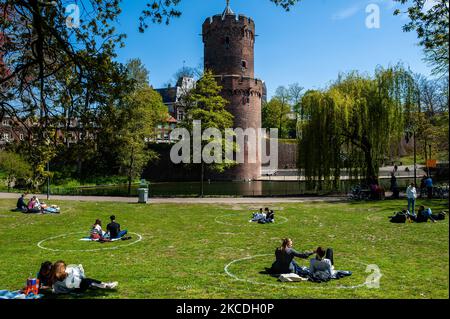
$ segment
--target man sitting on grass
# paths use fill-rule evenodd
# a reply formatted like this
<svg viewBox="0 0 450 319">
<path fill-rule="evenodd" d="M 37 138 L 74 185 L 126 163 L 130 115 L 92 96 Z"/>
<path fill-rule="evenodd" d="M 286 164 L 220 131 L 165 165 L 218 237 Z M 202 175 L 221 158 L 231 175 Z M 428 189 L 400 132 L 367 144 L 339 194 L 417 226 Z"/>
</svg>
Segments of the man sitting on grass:
<svg viewBox="0 0 450 319">
<path fill-rule="evenodd" d="M 16 207 L 16 211 L 18 211 L 26 213 L 28 210 L 27 205 L 25 201 L 25 194 L 22 194 L 20 198 L 18 199 Z"/>
<path fill-rule="evenodd" d="M 115 220 L 116 218 L 113 214 L 111 217 L 110 215 L 111 224 L 110 222 L 107 226 L 107 232 L 109 233 L 110 239 L 121 238 L 127 234 L 127 230 L 120 230 L 120 224 L 118 224 Z"/>
</svg>

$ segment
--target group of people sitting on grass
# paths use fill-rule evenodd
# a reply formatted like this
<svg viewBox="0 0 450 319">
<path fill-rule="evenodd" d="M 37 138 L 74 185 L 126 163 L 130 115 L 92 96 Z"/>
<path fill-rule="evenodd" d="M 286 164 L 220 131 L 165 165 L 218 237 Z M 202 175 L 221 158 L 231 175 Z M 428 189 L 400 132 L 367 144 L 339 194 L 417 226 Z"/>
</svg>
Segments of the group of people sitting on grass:
<svg viewBox="0 0 450 319">
<path fill-rule="evenodd" d="M 252 220 L 251 218 L 250 222 L 257 222 L 262 224 L 267 223 L 274 223 L 275 219 L 274 218 L 274 211 L 269 209 L 267 206 L 264 210 L 264 212 L 262 208 L 259 209 L 259 212 L 256 212 L 252 214 Z"/>
<path fill-rule="evenodd" d="M 119 239 L 126 240 L 131 239 L 131 237 L 125 237 L 127 230 L 121 230 L 120 224 L 116 222 L 116 218 L 114 214 L 110 216 L 110 222 L 107 226 L 105 232 L 102 228 L 102 223 L 100 219 L 96 219 L 95 223 L 92 226 L 90 233 L 90 239 L 101 242 L 106 242 L 111 241 L 115 239 Z"/>
<path fill-rule="evenodd" d="M 403 223 L 408 222 L 410 223 L 415 222 L 419 223 L 426 222 L 429 220 L 434 223 L 438 220 L 444 220 L 447 213 L 443 211 L 437 214 L 433 214 L 431 208 L 425 208 L 425 206 L 421 205 L 418 210 L 417 215 L 413 210 L 409 211 L 409 209 L 404 209 L 400 212 L 395 213 L 393 216 L 389 216 L 390 222 L 395 223 Z"/>
<path fill-rule="evenodd" d="M 82 265 L 68 265 L 63 261 L 61 260 L 54 263 L 47 261 L 41 264 L 41 266 L 37 276 L 39 288 L 39 292 L 44 294 L 50 292 L 57 294 L 78 293 L 82 293 L 90 289 L 113 289 L 117 287 L 118 282 L 104 282 L 86 277 Z"/>
<path fill-rule="evenodd" d="M 282 239 L 282 245 L 275 250 L 275 261 L 270 268 L 266 269 L 269 274 L 276 275 L 289 274 L 294 273 L 301 277 L 314 282 L 325 282 L 331 279 L 338 279 L 353 274 L 349 271 L 335 270 L 334 265 L 333 251 L 332 248 L 327 248 L 325 251 L 322 247 L 318 247 L 315 251 L 309 252 L 298 252 L 293 247 L 293 241 L 289 238 Z M 309 267 L 301 266 L 294 261 L 294 257 L 306 259 L 315 254 L 315 256 L 309 260 Z"/>
<path fill-rule="evenodd" d="M 40 201 L 37 197 L 38 196 L 33 196 L 26 204 L 25 194 L 22 194 L 18 200 L 17 201 L 16 207 L 15 211 L 19 211 L 25 213 L 60 213 L 60 209 L 58 206 L 54 205 L 50 205 L 50 206 L 45 203 Z"/>
</svg>

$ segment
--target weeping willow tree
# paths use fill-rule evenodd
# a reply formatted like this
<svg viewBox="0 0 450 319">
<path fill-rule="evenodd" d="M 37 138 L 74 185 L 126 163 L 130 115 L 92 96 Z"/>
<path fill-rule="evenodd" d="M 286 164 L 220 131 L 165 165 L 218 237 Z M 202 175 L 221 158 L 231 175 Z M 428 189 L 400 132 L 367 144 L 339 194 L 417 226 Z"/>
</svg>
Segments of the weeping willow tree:
<svg viewBox="0 0 450 319">
<path fill-rule="evenodd" d="M 415 106 L 414 100 L 416 96 L 413 79 L 409 72 L 399 65 L 388 69 L 378 68 L 372 78 L 355 72 L 340 76 L 337 81 L 325 90 L 313 90 L 306 92 L 301 102 L 305 113 L 305 118 L 299 125 L 299 157 L 298 168 L 303 170 L 309 187 L 319 189 L 338 189 L 342 170 L 353 179 L 377 177 L 380 165 L 387 155 L 393 142 L 399 142 L 407 125 L 408 114 L 412 113 Z"/>
</svg>

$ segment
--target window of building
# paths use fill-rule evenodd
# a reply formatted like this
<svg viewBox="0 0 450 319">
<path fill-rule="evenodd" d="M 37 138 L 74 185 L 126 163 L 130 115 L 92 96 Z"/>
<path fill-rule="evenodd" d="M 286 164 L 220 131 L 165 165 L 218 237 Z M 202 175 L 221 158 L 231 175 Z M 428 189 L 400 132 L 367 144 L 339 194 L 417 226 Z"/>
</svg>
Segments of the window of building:
<svg viewBox="0 0 450 319">
<path fill-rule="evenodd" d="M 5 126 L 10 126 L 9 120 L 5 119 L 2 121 L 2 125 Z"/>
<path fill-rule="evenodd" d="M 182 121 L 183 120 L 185 115 L 184 112 L 185 111 L 179 110 L 178 109 L 177 115 L 177 119 L 178 121 Z"/>
<path fill-rule="evenodd" d="M 228 35 L 225 39 L 225 44 L 226 48 L 229 48 L 230 44 L 230 39 Z"/>
<path fill-rule="evenodd" d="M 247 61 L 243 60 L 242 59 L 241 64 L 242 68 L 245 69 L 247 68 Z"/>
<path fill-rule="evenodd" d="M 8 142 L 9 140 L 9 133 L 3 133 L 2 138 L 4 141 Z"/>
<path fill-rule="evenodd" d="M 24 140 L 24 134 L 19 134 L 19 140 L 22 141 Z"/>
</svg>

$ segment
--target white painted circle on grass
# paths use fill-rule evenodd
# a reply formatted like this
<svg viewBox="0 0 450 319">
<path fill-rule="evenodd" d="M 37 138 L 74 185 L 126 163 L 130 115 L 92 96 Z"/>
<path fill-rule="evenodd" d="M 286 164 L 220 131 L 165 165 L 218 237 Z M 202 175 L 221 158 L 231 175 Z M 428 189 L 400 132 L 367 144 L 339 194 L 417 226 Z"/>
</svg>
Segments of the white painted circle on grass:
<svg viewBox="0 0 450 319">
<path fill-rule="evenodd" d="M 225 273 L 229 276 L 238 281 L 246 282 L 257 285 L 263 285 L 276 287 L 283 288 L 296 289 L 300 288 L 307 289 L 323 289 L 327 288 L 332 289 L 336 288 L 339 289 L 354 289 L 366 286 L 366 282 L 361 284 L 352 286 L 342 286 L 330 287 L 316 286 L 318 287 L 310 286 L 306 287 L 301 285 L 291 286 L 293 285 L 286 285 L 282 283 L 277 284 L 260 282 L 253 280 L 242 278 L 240 278 L 231 272 L 229 268 L 231 265 L 239 262 L 256 258 L 261 257 L 273 256 L 273 254 L 261 254 L 259 255 L 255 255 L 242 258 L 234 260 L 227 264 L 224 268 Z M 365 263 L 359 262 L 360 263 L 367 266 Z"/>
<path fill-rule="evenodd" d="M 249 224 L 248 219 L 241 225 L 242 224 L 236 225 L 238 224 L 229 223 L 219 220 L 223 217 L 231 216 L 235 216 L 238 214 L 226 214 L 224 215 L 220 215 L 215 217 L 215 222 L 220 224 L 232 226 L 240 227 L 244 225 Z M 275 222 L 273 223 L 266 223 L 269 224 L 278 224 L 278 225 L 286 223 L 288 220 L 289 219 L 283 216 L 277 215 L 276 214 Z M 282 220 L 282 222 L 277 222 L 278 218 Z M 253 223 L 258 223 L 256 222 L 255 222 Z"/>
<path fill-rule="evenodd" d="M 43 244 L 47 241 L 59 238 L 63 238 L 69 236 L 69 235 L 82 234 L 86 234 L 85 230 L 84 232 L 80 232 L 68 233 L 60 235 L 47 238 L 42 240 L 37 243 L 37 246 L 42 249 L 52 251 L 78 252 L 88 252 L 104 250 L 111 250 L 129 246 L 133 245 L 141 241 L 142 239 L 142 235 L 132 232 L 128 232 L 129 234 L 133 234 L 137 236 L 137 240 L 134 241 L 130 243 L 124 245 L 109 247 L 105 247 L 93 249 L 57 249 L 45 247 Z M 102 245 L 107 245 L 112 243 L 105 243 Z M 97 241 L 96 244 L 100 244 Z"/>
</svg>

